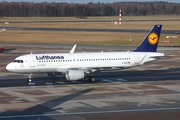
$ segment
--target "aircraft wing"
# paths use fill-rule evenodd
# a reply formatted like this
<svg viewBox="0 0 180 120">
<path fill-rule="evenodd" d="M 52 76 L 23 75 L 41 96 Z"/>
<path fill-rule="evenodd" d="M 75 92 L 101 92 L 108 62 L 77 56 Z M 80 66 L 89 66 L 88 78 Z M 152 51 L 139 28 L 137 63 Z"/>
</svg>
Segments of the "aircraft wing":
<svg viewBox="0 0 180 120">
<path fill-rule="evenodd" d="M 113 70 L 117 70 L 129 68 L 130 67 L 105 67 L 95 68 L 91 68 L 87 67 L 89 68 L 77 68 L 72 70 L 81 70 L 85 72 L 86 73 L 91 73 L 99 71 L 104 71 Z M 71 69 L 71 68 L 70 67 L 70 69 Z"/>
</svg>

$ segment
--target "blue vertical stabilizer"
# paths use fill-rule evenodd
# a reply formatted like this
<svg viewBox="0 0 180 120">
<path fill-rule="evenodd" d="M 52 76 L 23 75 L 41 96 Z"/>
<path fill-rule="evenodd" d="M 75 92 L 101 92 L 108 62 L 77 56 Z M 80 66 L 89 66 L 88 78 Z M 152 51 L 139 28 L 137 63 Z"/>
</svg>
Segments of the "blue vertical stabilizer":
<svg viewBox="0 0 180 120">
<path fill-rule="evenodd" d="M 137 49 L 133 51 L 136 52 L 156 52 L 160 36 L 162 25 L 154 25 L 154 27 L 150 31 L 142 42 L 137 48 Z"/>
</svg>

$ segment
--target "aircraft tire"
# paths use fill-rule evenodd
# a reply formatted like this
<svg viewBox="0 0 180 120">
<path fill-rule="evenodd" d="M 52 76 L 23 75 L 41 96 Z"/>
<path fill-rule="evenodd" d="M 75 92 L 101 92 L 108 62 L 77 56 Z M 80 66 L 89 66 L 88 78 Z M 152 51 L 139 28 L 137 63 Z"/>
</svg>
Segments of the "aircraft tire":
<svg viewBox="0 0 180 120">
<path fill-rule="evenodd" d="M 94 82 L 96 81 L 96 78 L 94 77 L 89 77 L 89 81 Z"/>
</svg>

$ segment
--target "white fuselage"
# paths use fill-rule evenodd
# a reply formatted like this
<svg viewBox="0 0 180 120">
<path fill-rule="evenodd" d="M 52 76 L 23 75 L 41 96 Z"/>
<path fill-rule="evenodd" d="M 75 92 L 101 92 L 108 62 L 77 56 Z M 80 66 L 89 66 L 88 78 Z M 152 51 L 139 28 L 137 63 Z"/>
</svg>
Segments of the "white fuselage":
<svg viewBox="0 0 180 120">
<path fill-rule="evenodd" d="M 145 63 L 153 61 L 160 57 L 164 56 L 164 54 L 163 53 L 149 52 L 102 52 L 96 53 L 90 52 L 92 53 L 60 53 L 40 54 L 29 54 L 18 57 L 12 62 L 7 65 L 6 68 L 8 71 L 22 73 L 42 73 L 59 72 L 64 73 L 69 70 L 81 70 L 88 73 L 89 72 L 94 72 L 99 70 L 103 70 L 118 69 L 131 67 L 139 65 L 143 65 Z"/>
</svg>

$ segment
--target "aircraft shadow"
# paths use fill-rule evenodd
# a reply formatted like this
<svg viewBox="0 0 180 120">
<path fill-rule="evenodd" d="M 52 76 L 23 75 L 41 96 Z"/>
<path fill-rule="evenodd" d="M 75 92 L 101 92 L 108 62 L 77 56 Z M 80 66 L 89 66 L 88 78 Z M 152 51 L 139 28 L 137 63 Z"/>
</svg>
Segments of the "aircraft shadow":
<svg viewBox="0 0 180 120">
<path fill-rule="evenodd" d="M 49 101 L 45 102 L 41 104 L 37 104 L 36 106 L 32 107 L 26 109 L 21 111 L 15 110 L 7 111 L 0 113 L 0 119 L 3 120 L 32 120 L 33 117 L 33 120 L 55 120 L 55 119 L 59 120 L 59 119 L 43 115 L 44 114 L 59 110 L 61 110 L 64 108 L 53 109 L 53 108 L 66 102 L 72 99 L 82 95 L 89 92 L 93 90 L 92 88 L 84 90 L 83 90 L 72 94 L 61 97 L 58 97 Z M 71 118 L 71 116 L 66 116 L 67 118 Z M 46 107 L 47 106 L 49 107 Z"/>
</svg>

